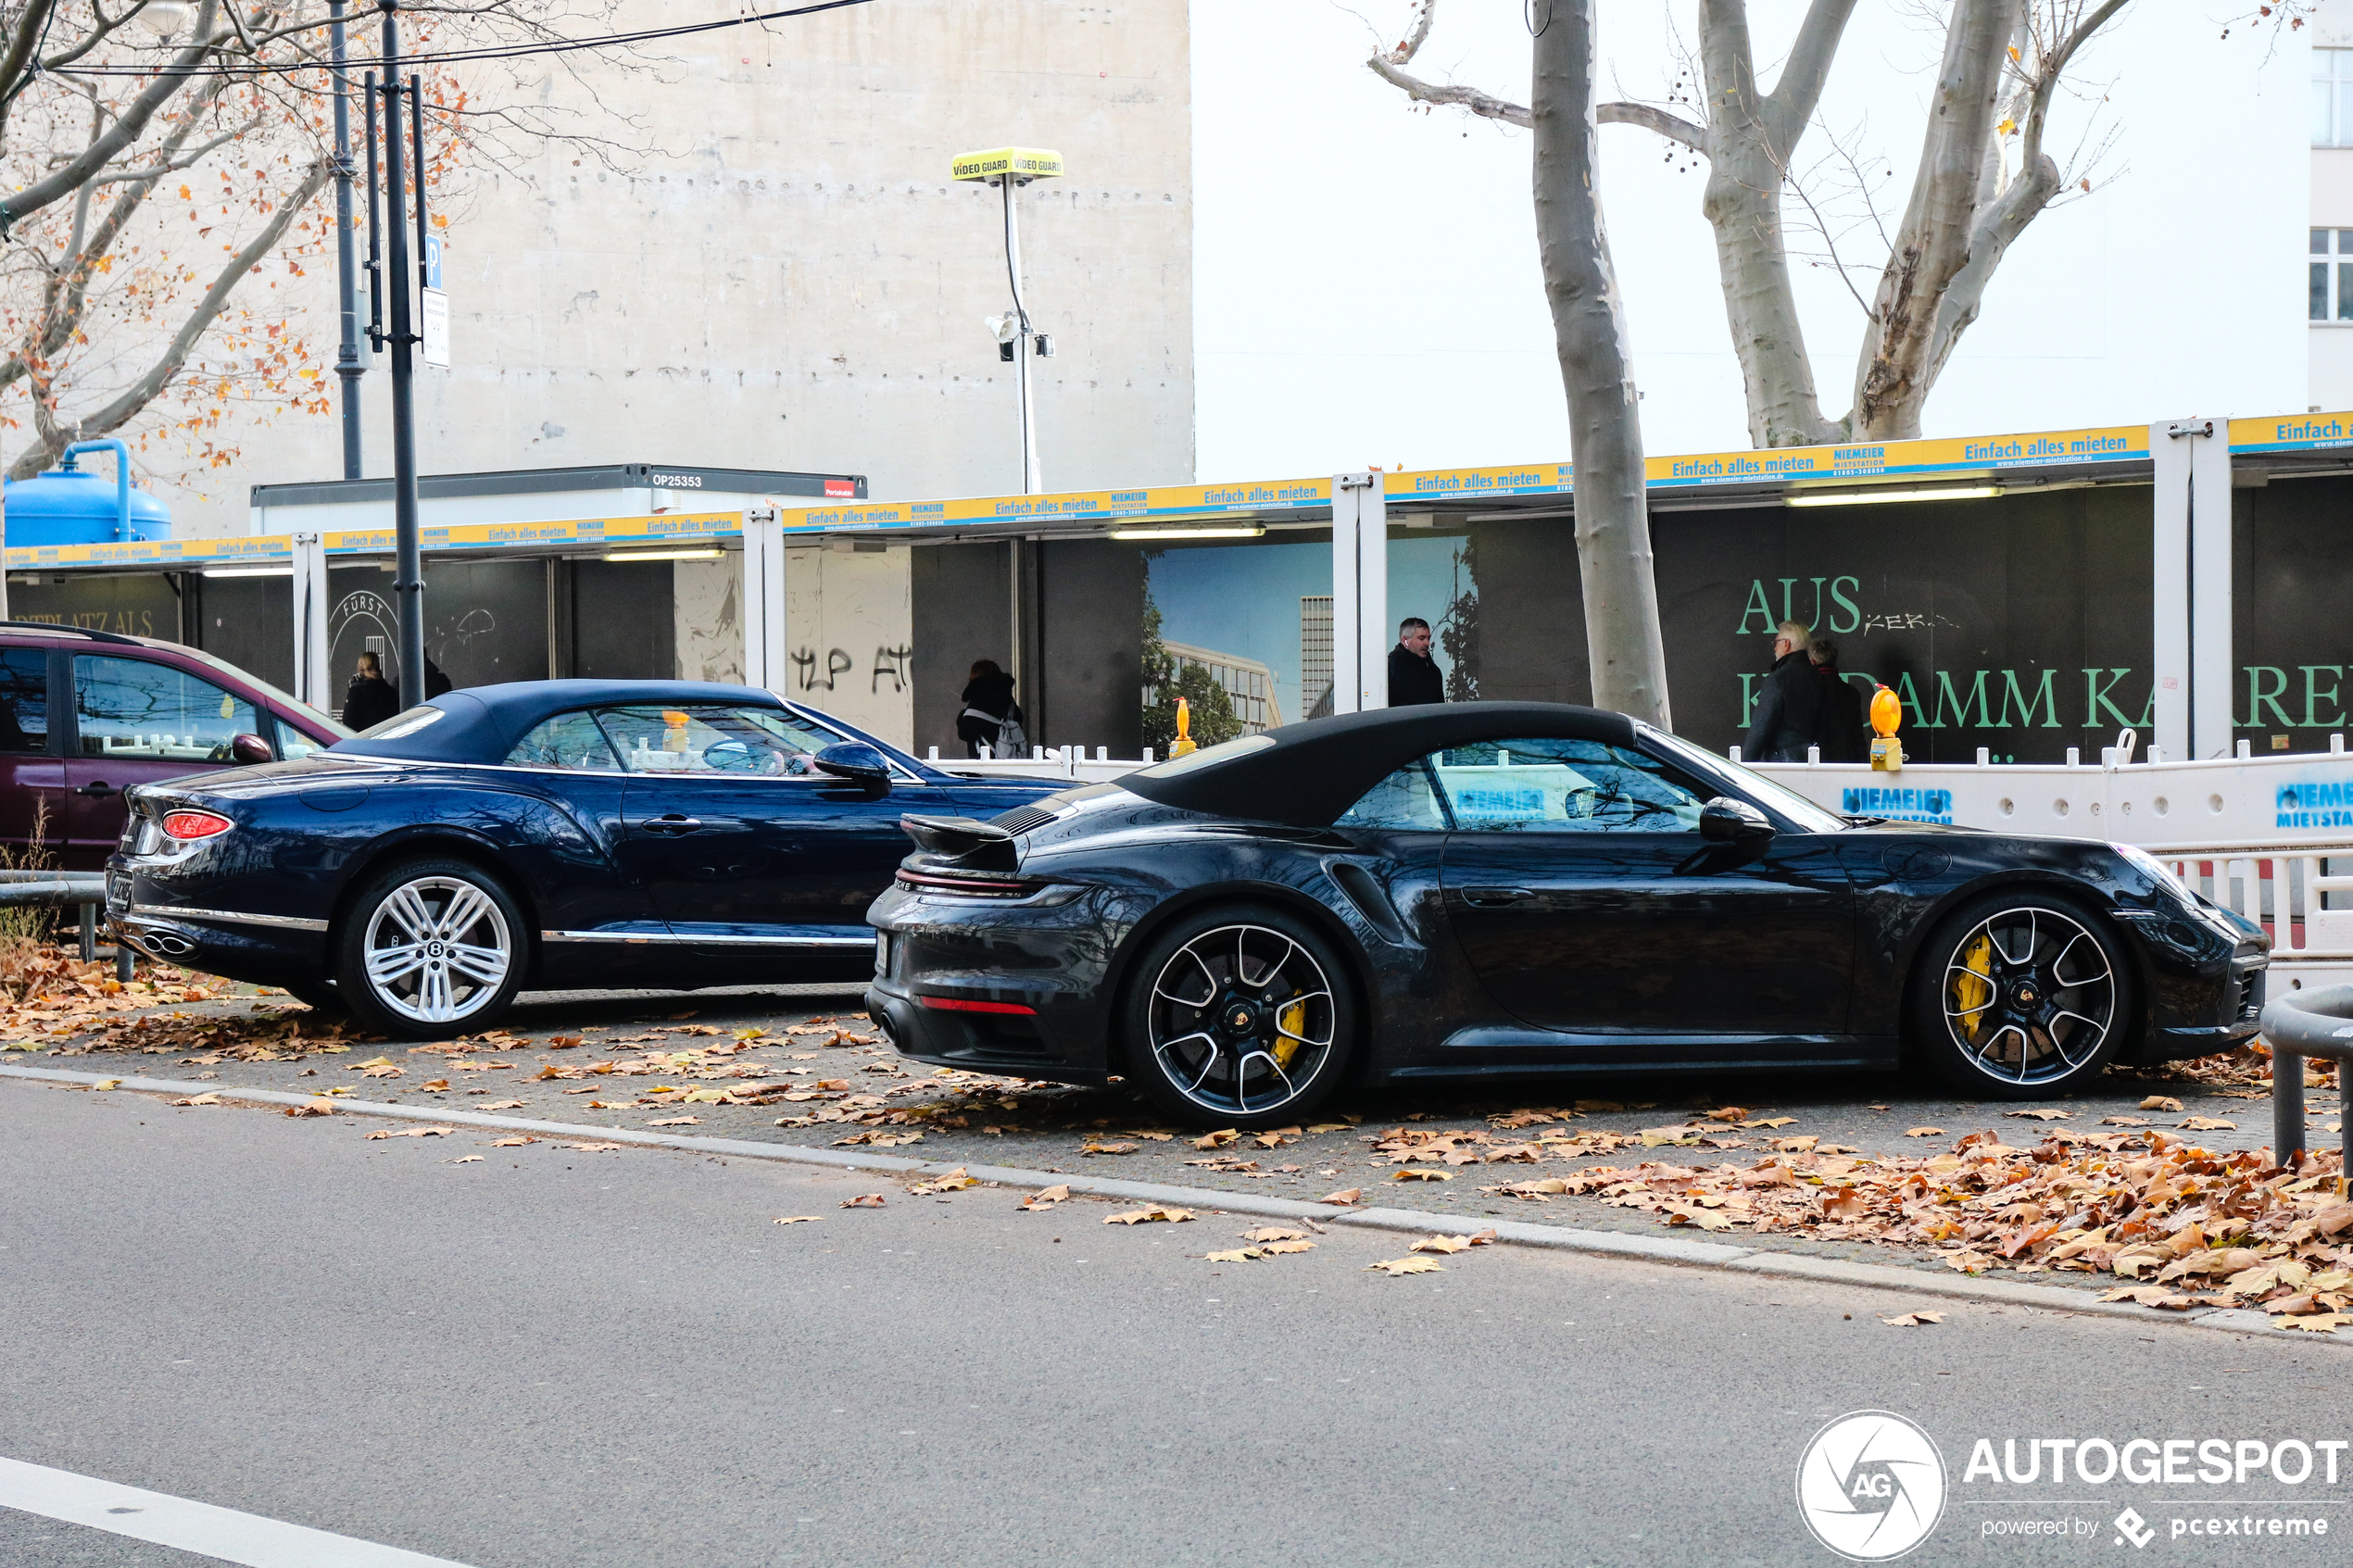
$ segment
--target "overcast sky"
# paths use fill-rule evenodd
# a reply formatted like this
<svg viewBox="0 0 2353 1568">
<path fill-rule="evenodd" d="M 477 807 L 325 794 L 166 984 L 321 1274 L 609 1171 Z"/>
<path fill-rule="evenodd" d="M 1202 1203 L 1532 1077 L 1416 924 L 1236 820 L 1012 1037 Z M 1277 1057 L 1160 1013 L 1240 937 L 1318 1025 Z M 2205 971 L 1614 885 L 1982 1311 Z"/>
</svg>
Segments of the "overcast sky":
<svg viewBox="0 0 2353 1568">
<path fill-rule="evenodd" d="M 1420 112 L 1363 66 L 1378 29 L 1393 44 L 1409 0 L 1193 0 L 1199 473 L 1203 482 L 1361 468 L 1493 464 L 1567 457 L 1567 423 L 1532 234 L 1529 133 L 1448 109 Z M 2303 258 L 2308 173 L 2305 50 L 2225 23 L 2204 4 L 2138 0 L 2082 61 L 2083 98 L 2065 104 L 2050 144 L 2063 158 L 2080 135 L 2115 140 L 2088 169 L 2093 193 L 2044 215 L 2011 252 L 1927 408 L 1927 434 L 1944 435 L 2302 410 L 2306 395 Z M 1604 194 L 1652 453 L 1722 450 L 1749 445 L 1697 171 L 1680 172 L 1657 138 L 1629 126 L 1604 130 Z M 1799 164 L 1829 155 L 1833 133 L 1886 193 L 1880 207 L 1892 227 L 1909 191 L 1941 33 L 1891 0 L 1858 6 Z M 1446 0 L 1416 72 L 1526 101 L 1530 47 L 1516 0 Z M 1627 98 L 1665 99 L 1678 67 L 1671 19 L 1692 40 L 1694 3 L 1604 5 L 1604 81 Z M 1827 415 L 1844 412 L 1863 322 L 1860 307 L 1829 268 L 1801 274 L 1805 326 Z M 1769 83 L 1802 5 L 1772 0 L 1751 6 L 1761 73 Z M 1858 208 L 1843 248 L 1867 299 L 1885 254 Z"/>
</svg>

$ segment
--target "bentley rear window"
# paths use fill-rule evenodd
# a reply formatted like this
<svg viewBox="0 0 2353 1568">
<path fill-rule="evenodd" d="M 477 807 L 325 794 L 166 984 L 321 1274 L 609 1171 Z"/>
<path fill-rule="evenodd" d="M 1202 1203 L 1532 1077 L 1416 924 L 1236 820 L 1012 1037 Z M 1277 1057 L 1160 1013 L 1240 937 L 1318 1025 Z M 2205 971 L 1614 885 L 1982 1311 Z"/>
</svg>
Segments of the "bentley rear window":
<svg viewBox="0 0 2353 1568">
<path fill-rule="evenodd" d="M 813 754 L 838 739 L 790 713 L 766 708 L 697 705 L 688 707 L 636 706 L 599 709 L 598 720 L 630 773 L 712 774 L 789 777 L 812 774 Z"/>
<path fill-rule="evenodd" d="M 538 724 L 520 741 L 505 760 L 511 766 L 592 771 L 619 772 L 620 765 L 593 716 L 585 710 L 553 717 Z"/>
</svg>

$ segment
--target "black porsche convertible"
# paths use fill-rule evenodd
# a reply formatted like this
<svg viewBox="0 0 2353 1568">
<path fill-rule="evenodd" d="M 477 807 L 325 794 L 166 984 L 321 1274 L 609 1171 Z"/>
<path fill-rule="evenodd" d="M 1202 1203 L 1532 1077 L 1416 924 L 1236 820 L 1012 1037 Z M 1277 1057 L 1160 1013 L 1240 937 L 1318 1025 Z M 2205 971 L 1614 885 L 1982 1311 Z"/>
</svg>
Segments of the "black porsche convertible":
<svg viewBox="0 0 2353 1568">
<path fill-rule="evenodd" d="M 125 940 L 157 957 L 228 977 L 283 986 L 314 1006 L 346 1008 L 380 1032 L 433 1038 L 487 1027 L 522 987 L 686 987 L 744 983 L 863 980 L 875 940 L 861 917 L 904 852 L 901 813 L 999 811 L 1046 793 L 1044 782 L 955 778 L 827 715 L 746 686 L 675 682 L 560 680 L 497 684 L 450 692 L 309 757 L 133 787 L 123 838 L 107 867 L 108 917 Z"/>
<path fill-rule="evenodd" d="M 1341 1084 L 1683 1069 L 1895 1068 L 1909 1050 L 1970 1096 L 2041 1097 L 2119 1061 L 2144 1062 L 2221 1051 L 2255 1033 L 2270 943 L 2259 927 L 2206 899 L 2132 847 L 1839 816 L 1762 776 L 1627 716 L 1572 706 L 1489 702 L 1349 714 L 1237 739 L 1106 784 L 1060 792 L 988 821 L 912 814 L 903 823 L 918 846 L 868 914 L 882 937 L 867 1006 L 903 1054 L 930 1063 L 1088 1085 L 1123 1074 L 1175 1116 L 1246 1128 L 1298 1119 Z"/>
</svg>

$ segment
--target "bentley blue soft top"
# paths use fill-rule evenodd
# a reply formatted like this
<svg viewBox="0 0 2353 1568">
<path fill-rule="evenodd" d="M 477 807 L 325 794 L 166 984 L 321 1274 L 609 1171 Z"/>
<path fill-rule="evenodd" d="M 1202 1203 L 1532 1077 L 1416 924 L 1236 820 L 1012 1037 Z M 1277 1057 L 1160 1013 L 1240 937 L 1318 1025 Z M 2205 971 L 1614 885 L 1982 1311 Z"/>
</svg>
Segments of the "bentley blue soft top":
<svg viewBox="0 0 2353 1568">
<path fill-rule="evenodd" d="M 544 719 L 573 710 L 613 704 L 673 706 L 705 704 L 785 708 L 782 700 L 764 689 L 721 683 L 562 679 L 498 684 L 451 691 L 328 748 L 332 754 L 458 763 L 496 763 L 505 759 L 521 738 Z"/>
</svg>

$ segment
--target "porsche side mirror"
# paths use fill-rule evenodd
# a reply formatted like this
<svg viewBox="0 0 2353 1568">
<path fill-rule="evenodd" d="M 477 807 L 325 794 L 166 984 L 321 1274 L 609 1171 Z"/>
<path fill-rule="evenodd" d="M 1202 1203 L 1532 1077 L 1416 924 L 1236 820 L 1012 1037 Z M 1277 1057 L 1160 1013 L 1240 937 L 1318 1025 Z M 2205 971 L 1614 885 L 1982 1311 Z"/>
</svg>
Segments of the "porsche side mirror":
<svg viewBox="0 0 2353 1568">
<path fill-rule="evenodd" d="M 861 742 L 849 741 L 833 744 L 819 750 L 812 759 L 814 768 L 821 771 L 880 793 L 887 791 L 891 780 L 888 760 L 873 746 Z"/>
<path fill-rule="evenodd" d="M 1702 837 L 1708 842 L 1725 844 L 1748 844 L 1760 842 L 1772 836 L 1777 830 L 1759 809 L 1746 802 L 1719 797 L 1705 803 L 1701 810 L 1699 826 Z"/>
<path fill-rule="evenodd" d="M 272 762 L 277 759 L 273 747 L 258 734 L 239 734 L 233 737 L 230 746 L 231 759 L 238 765 L 256 765 Z"/>
</svg>

